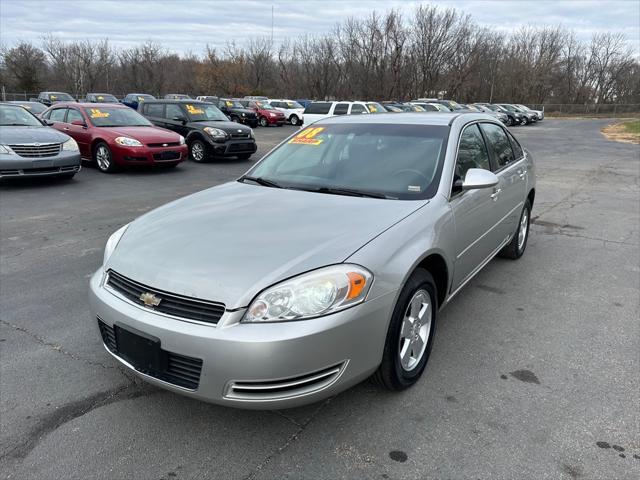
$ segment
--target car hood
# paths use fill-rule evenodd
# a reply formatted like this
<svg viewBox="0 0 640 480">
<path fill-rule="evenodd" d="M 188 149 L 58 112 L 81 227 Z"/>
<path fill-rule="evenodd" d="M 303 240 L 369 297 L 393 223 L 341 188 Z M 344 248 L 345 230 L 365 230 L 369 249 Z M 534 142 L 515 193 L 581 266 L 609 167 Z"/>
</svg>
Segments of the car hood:
<svg viewBox="0 0 640 480">
<path fill-rule="evenodd" d="M 140 126 L 132 126 L 128 127 L 103 127 L 108 130 L 115 136 L 125 136 L 134 138 L 144 143 L 173 143 L 179 141 L 179 134 L 158 127 Z"/>
<path fill-rule="evenodd" d="M 402 201 L 343 196 L 265 187 L 236 182 L 232 182 L 200 192 L 173 202 L 144 215 L 130 224 L 105 267 L 148 286 L 185 296 L 224 303 L 228 309 L 246 307 L 257 293 L 276 282 L 313 269 L 342 262 L 370 240 L 422 206 L 426 201 Z"/>
<path fill-rule="evenodd" d="M 43 126 L 31 126 L 27 127 L 21 126 L 3 126 L 0 130 L 0 144 L 39 143 L 62 143 L 70 139 L 70 137 L 52 128 Z"/>
<path fill-rule="evenodd" d="M 211 127 L 220 129 L 226 132 L 238 132 L 238 129 L 244 133 L 250 133 L 251 129 L 248 127 L 238 123 L 229 121 L 204 121 L 202 122 L 192 122 L 188 125 L 191 127 L 201 129 L 205 127 Z"/>
</svg>

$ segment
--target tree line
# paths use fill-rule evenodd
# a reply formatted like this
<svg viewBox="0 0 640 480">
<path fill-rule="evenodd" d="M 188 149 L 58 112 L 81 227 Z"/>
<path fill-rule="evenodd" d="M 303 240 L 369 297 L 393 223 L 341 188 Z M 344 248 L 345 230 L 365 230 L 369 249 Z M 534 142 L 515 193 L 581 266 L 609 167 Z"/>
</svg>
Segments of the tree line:
<svg viewBox="0 0 640 480">
<path fill-rule="evenodd" d="M 580 104 L 587 103 L 640 103 L 640 64 L 621 33 L 595 33 L 588 42 L 579 41 L 574 33 L 562 27 L 525 27 L 508 34 L 478 25 L 470 16 L 454 9 L 442 9 L 428 5 L 417 7 L 407 16 L 394 9 L 384 13 L 373 12 L 367 18 L 351 18 L 337 25 L 325 35 L 288 39 L 276 46 L 267 38 L 252 38 L 244 46 L 231 41 L 219 49 L 207 46 L 202 55 L 172 53 L 162 45 L 151 41 L 126 49 L 115 49 L 108 40 L 67 42 L 50 34 L 38 44 L 23 42 L 0 51 L 0 83 L 9 92 L 67 91 L 80 98 L 88 92 L 124 94 L 132 92 L 159 95 L 170 93 L 188 93 L 194 95 L 267 95 L 271 97 L 325 99 L 405 100 L 414 98 L 442 96 L 464 102 L 477 101 Z"/>
</svg>

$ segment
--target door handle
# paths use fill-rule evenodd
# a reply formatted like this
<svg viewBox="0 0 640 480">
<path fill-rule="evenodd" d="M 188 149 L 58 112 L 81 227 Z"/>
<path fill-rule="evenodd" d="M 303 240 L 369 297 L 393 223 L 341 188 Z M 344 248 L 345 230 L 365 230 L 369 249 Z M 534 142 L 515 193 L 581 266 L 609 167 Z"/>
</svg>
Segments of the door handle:
<svg viewBox="0 0 640 480">
<path fill-rule="evenodd" d="M 63 130 L 67 131 L 70 129 L 68 127 L 64 127 Z"/>
<path fill-rule="evenodd" d="M 503 189 L 499 188 L 494 190 L 494 194 L 493 192 L 490 196 L 492 200 L 496 201 L 502 190 Z"/>
<path fill-rule="evenodd" d="M 518 172 L 519 177 L 522 179 L 524 179 L 527 173 L 527 171 L 526 170 L 522 170 Z"/>
</svg>

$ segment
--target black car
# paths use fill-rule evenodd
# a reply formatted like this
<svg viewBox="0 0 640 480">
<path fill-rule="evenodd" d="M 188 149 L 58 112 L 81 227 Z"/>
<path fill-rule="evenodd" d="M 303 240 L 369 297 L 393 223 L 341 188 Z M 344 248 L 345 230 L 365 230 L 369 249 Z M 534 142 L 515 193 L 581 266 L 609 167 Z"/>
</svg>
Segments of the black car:
<svg viewBox="0 0 640 480">
<path fill-rule="evenodd" d="M 135 110 L 137 110 L 140 103 L 150 100 L 155 100 L 154 96 L 147 94 L 135 93 L 131 93 L 126 95 L 122 101 L 122 105 L 123 104 Z"/>
<path fill-rule="evenodd" d="M 237 157 L 244 160 L 249 159 L 257 149 L 252 129 L 247 126 L 232 122 L 213 104 L 194 100 L 149 100 L 140 104 L 138 111 L 151 121 L 154 125 L 174 131 L 184 136 L 189 147 L 189 152 L 191 159 L 197 162 L 202 162 L 211 157 Z"/>
<path fill-rule="evenodd" d="M 476 105 L 484 106 L 494 112 L 498 112 L 507 115 L 507 119 L 506 124 L 509 126 L 514 126 L 522 124 L 526 121 L 525 120 L 522 114 L 518 112 L 508 110 L 501 106 L 496 104 L 484 103 L 476 103 Z"/>
<path fill-rule="evenodd" d="M 222 98 L 215 96 L 198 96 L 197 100 L 205 102 L 212 103 L 218 107 L 231 121 L 248 125 L 253 128 L 257 127 L 259 123 L 258 115 L 253 110 L 246 108 L 237 100 L 226 98 Z"/>
<path fill-rule="evenodd" d="M 55 103 L 60 102 L 73 102 L 77 101 L 69 94 L 64 92 L 40 92 L 37 98 L 37 101 L 45 105 L 50 106 Z"/>
<path fill-rule="evenodd" d="M 86 98 L 86 102 L 93 103 L 119 103 L 118 99 L 114 95 L 110 94 L 102 93 L 87 93 Z"/>
</svg>

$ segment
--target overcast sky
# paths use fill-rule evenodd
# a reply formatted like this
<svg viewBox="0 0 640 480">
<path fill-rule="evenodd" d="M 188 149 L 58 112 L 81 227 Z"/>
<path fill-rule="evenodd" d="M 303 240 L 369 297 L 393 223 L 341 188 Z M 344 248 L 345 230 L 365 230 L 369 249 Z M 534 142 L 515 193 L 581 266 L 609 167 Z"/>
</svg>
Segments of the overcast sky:
<svg viewBox="0 0 640 480">
<path fill-rule="evenodd" d="M 160 42 L 169 50 L 180 53 L 191 52 L 201 55 L 207 44 L 220 48 L 233 39 L 241 45 L 253 36 L 269 36 L 271 32 L 271 10 L 274 6 L 274 39 L 277 44 L 284 38 L 328 33 L 336 23 L 350 16 L 365 16 L 373 10 L 383 12 L 391 8 L 399 8 L 407 18 L 417 5 L 431 3 L 445 8 L 452 7 L 469 14 L 481 25 L 495 28 L 505 32 L 512 32 L 525 25 L 562 25 L 575 31 L 580 39 L 587 41 L 594 32 L 619 31 L 625 34 L 637 56 L 640 52 L 640 0 L 598 1 L 574 0 L 539 0 L 535 1 L 493 0 L 456 0 L 427 2 L 392 0 L 263 0 L 222 0 L 210 1 L 194 0 L 162 1 L 140 0 L 83 0 L 0 0 L 0 42 L 7 48 L 22 40 L 39 43 L 45 34 L 52 33 L 65 40 L 108 38 L 110 42 L 118 47 L 128 47 L 150 40 Z"/>
</svg>

